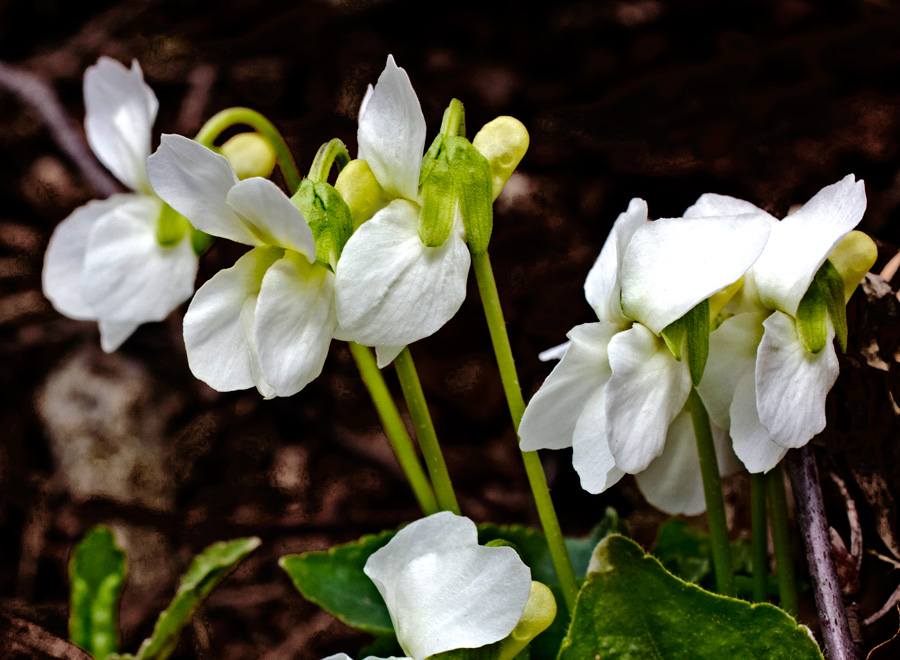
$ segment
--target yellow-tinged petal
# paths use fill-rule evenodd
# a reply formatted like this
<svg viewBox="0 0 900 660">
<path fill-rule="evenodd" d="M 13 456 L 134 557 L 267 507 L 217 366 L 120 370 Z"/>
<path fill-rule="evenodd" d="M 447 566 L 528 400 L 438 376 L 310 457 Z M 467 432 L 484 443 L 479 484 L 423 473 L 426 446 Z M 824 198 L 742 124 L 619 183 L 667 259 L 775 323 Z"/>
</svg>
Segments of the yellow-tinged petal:
<svg viewBox="0 0 900 660">
<path fill-rule="evenodd" d="M 497 198 L 508 180 L 524 156 L 528 148 L 530 139 L 527 129 L 519 120 L 509 116 L 501 116 L 487 123 L 476 135 L 472 141 L 473 146 L 487 159 L 490 165 L 493 185 L 493 199 Z"/>
<path fill-rule="evenodd" d="M 361 224 L 372 217 L 382 205 L 385 195 L 382 187 L 376 178 L 369 165 L 365 160 L 354 159 L 339 174 L 335 183 L 335 187 L 344 199 L 350 210 L 354 230 L 358 228 Z"/>
</svg>

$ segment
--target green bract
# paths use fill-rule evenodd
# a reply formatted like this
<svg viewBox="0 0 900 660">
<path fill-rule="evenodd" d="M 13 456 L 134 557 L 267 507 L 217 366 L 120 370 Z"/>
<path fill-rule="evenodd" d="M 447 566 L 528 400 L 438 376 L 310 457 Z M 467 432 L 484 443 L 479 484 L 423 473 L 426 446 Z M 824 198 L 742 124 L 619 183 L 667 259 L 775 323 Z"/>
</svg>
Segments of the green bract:
<svg viewBox="0 0 900 660">
<path fill-rule="evenodd" d="M 587 581 L 580 591 L 569 633 L 560 651 L 559 660 L 583 660 L 600 657 L 604 660 L 643 660 L 650 657 L 671 660 L 719 660 L 725 651 L 731 660 L 822 660 L 823 656 L 808 630 L 784 612 L 769 604 L 755 604 L 712 594 L 679 579 L 667 572 L 654 557 L 646 556 L 638 545 L 624 537 L 611 536 L 599 544 L 595 551 Z"/>
<path fill-rule="evenodd" d="M 844 291 L 844 281 L 840 274 L 830 261 L 826 260 L 816 274 L 809 288 L 799 304 L 797 314 L 797 331 L 801 342 L 806 350 L 813 354 L 818 353 L 825 347 L 828 340 L 827 320 L 830 316 L 840 347 L 845 352 L 847 348 L 847 334 L 846 305 Z"/>
<path fill-rule="evenodd" d="M 709 351 L 710 305 L 708 299 L 698 304 L 683 316 L 663 329 L 661 336 L 677 360 L 682 360 L 682 345 L 686 344 L 686 355 L 692 382 L 696 386 L 701 380 L 705 367 Z"/>
</svg>

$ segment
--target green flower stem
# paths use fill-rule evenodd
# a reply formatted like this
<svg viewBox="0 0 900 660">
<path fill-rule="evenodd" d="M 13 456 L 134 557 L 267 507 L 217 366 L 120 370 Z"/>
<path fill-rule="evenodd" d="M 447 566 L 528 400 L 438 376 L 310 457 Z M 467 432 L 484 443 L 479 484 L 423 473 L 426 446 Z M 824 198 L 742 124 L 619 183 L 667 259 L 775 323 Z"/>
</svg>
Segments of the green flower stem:
<svg viewBox="0 0 900 660">
<path fill-rule="evenodd" d="M 260 113 L 248 108 L 235 107 L 220 111 L 208 120 L 196 135 L 195 140 L 209 148 L 214 148 L 214 142 L 222 132 L 235 125 L 246 125 L 251 127 L 261 134 L 269 143 L 273 149 L 285 180 L 291 194 L 295 193 L 301 183 L 301 177 L 293 157 L 283 137 L 274 125 Z"/>
<path fill-rule="evenodd" d="M 408 408 L 413 421 L 424 460 L 433 484 L 440 508 L 460 515 L 460 510 L 439 444 L 417 372 L 408 347 L 405 347 L 395 359 L 394 363 Z"/>
<path fill-rule="evenodd" d="M 757 602 L 766 602 L 768 577 L 767 573 L 768 557 L 767 553 L 768 541 L 766 502 L 766 487 L 765 476 L 760 473 L 750 475 L 751 499 L 752 552 L 753 574 L 753 599 Z"/>
<path fill-rule="evenodd" d="M 720 475 L 708 413 L 698 393 L 692 388 L 685 407 L 691 414 L 697 445 L 702 479 L 707 509 L 707 514 L 717 587 L 719 593 L 729 596 L 735 595 L 731 553 Z"/>
<path fill-rule="evenodd" d="M 349 153 L 344 143 L 339 138 L 334 138 L 330 141 L 322 145 L 316 154 L 310 168 L 308 178 L 316 182 L 326 182 L 333 164 L 337 167 L 339 173 L 351 160 Z"/>
<path fill-rule="evenodd" d="M 383 427 L 397 458 L 398 462 L 412 489 L 423 514 L 427 516 L 440 511 L 432 486 L 419 461 L 414 446 L 370 349 L 354 342 L 349 342 L 349 346 L 363 381 L 376 408 Z"/>
<path fill-rule="evenodd" d="M 769 506 L 772 524 L 772 532 L 777 569 L 777 575 L 779 587 L 780 605 L 782 609 L 795 616 L 798 612 L 798 599 L 792 552 L 787 502 L 782 468 L 780 463 L 765 475 Z"/>
<path fill-rule="evenodd" d="M 525 407 L 504 318 L 488 253 L 472 256 L 472 261 L 482 302 L 514 428 L 517 432 Z M 536 451 L 526 452 L 521 452 L 529 482 L 568 610 L 573 613 L 578 589 L 574 571 L 565 543 L 540 460 Z"/>
</svg>

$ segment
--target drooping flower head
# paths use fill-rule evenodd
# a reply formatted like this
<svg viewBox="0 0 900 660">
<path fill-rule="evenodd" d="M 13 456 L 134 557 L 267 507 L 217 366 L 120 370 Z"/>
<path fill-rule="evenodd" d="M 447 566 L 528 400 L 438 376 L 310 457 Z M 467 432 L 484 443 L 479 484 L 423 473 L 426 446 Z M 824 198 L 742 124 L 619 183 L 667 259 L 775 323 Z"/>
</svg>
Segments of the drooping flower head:
<svg viewBox="0 0 900 660">
<path fill-rule="evenodd" d="M 315 238 L 302 215 L 287 196 L 270 181 L 254 176 L 241 182 L 226 159 L 203 146 L 180 136 L 164 135 L 159 149 L 148 161 L 149 178 L 158 194 L 202 231 L 253 247 L 231 267 L 216 274 L 198 290 L 185 316 L 184 331 L 188 362 L 194 374 L 219 392 L 255 387 L 266 397 L 293 395 L 320 374 L 337 324 L 334 303 L 332 271 L 317 260 Z"/>
<path fill-rule="evenodd" d="M 341 338 L 376 347 L 380 367 L 390 363 L 403 347 L 436 332 L 457 312 L 465 297 L 470 258 L 461 219 L 457 218 L 447 239 L 438 247 L 427 247 L 418 234 L 422 200 L 418 190 L 426 136 L 424 115 L 406 72 L 390 57 L 375 87 L 370 86 L 360 108 L 358 134 L 359 158 L 366 161 L 382 192 L 382 208 L 360 226 L 346 244 L 336 271 L 335 290 Z"/>
<path fill-rule="evenodd" d="M 638 482 L 651 504 L 672 513 L 699 513 L 705 509 L 698 470 L 686 469 L 698 462 L 690 418 L 682 412 L 694 381 L 698 381 L 705 355 L 692 354 L 682 323 L 695 323 L 701 337 L 708 332 L 709 316 L 706 300 L 739 279 L 763 250 L 769 226 L 755 213 L 729 217 L 677 218 L 648 221 L 646 202 L 636 198 L 618 219 L 585 283 L 585 295 L 600 321 L 573 328 L 563 358 L 528 405 L 520 427 L 522 449 L 574 447 L 573 462 L 585 490 L 600 493 L 618 481 L 624 473 L 638 474 Z M 558 357 L 562 351 L 557 349 L 547 357 Z"/>
<path fill-rule="evenodd" d="M 385 601 L 401 648 L 414 660 L 422 660 L 440 652 L 461 648 L 476 648 L 502 640 L 510 634 L 522 617 L 532 589 L 530 571 L 512 547 L 487 547 L 478 545 L 476 527 L 471 520 L 445 511 L 410 524 L 399 532 L 387 545 L 371 555 L 365 566 L 365 573 L 372 579 Z"/>
<path fill-rule="evenodd" d="M 158 106 L 156 96 L 145 83 L 138 62 L 134 61 L 130 70 L 114 60 L 102 56 L 96 64 L 88 68 L 84 77 L 85 125 L 88 142 L 100 161 L 134 193 L 115 195 L 106 200 L 91 202 L 77 209 L 56 228 L 48 246 L 43 272 L 43 286 L 45 294 L 57 310 L 71 318 L 98 321 L 103 349 L 108 352 L 116 349 L 143 323 L 162 320 L 193 293 L 198 260 L 192 245 L 192 230 L 186 221 L 164 205 L 151 189 L 147 178 L 146 161 L 151 149 L 151 132 Z"/>
<path fill-rule="evenodd" d="M 779 221 L 765 213 L 772 230 L 765 249 L 746 276 L 742 294 L 725 309 L 730 314 L 710 337 L 710 371 L 698 389 L 714 421 L 730 429 L 736 453 L 751 472 L 765 472 L 777 465 L 788 449 L 802 446 L 825 428 L 825 400 L 837 377 L 839 368 L 833 341 L 836 335 L 846 343 L 846 321 L 843 305 L 877 255 L 872 241 L 858 232 L 848 236 L 861 219 L 866 207 L 864 183 L 850 174 L 839 182 L 824 188 L 797 211 Z M 693 217 L 752 212 L 764 213 L 750 203 L 723 195 L 705 194 L 685 214 Z M 861 237 L 863 246 L 849 264 L 836 268 L 829 257 L 842 251 L 840 245 L 858 244 Z"/>
</svg>

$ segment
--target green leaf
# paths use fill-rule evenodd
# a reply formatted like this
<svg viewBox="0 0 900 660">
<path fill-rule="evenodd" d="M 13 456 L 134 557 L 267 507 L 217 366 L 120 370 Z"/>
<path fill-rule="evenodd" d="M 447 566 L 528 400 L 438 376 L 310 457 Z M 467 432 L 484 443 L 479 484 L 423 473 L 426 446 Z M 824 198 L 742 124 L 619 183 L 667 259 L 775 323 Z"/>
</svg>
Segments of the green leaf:
<svg viewBox="0 0 900 660">
<path fill-rule="evenodd" d="M 797 624 L 789 615 L 769 604 L 754 604 L 709 593 L 668 573 L 656 559 L 645 555 L 639 545 L 621 536 L 610 536 L 596 548 L 592 562 L 593 568 L 579 594 L 570 628 L 559 655 L 559 660 L 582 660 L 598 657 L 608 660 L 720 660 L 724 653 L 731 660 L 823 660 L 823 656 L 806 628 Z"/>
<path fill-rule="evenodd" d="M 69 563 L 69 572 L 71 589 L 69 625 L 69 639 L 99 660 L 118 651 L 118 605 L 126 574 L 127 555 L 118 546 L 111 530 L 104 526 L 94 526 L 76 547 Z"/>
<path fill-rule="evenodd" d="M 316 246 L 316 256 L 318 261 L 334 270 L 339 259 L 343 248 L 353 232 L 353 222 L 350 209 L 338 191 L 326 182 L 315 182 L 310 179 L 304 179 L 297 191 L 291 199 L 306 220 L 312 232 Z"/>
<path fill-rule="evenodd" d="M 196 557 L 184 576 L 173 600 L 169 606 L 158 618 L 151 636 L 144 641 L 137 654 L 137 660 L 163 660 L 171 655 L 177 646 L 181 630 L 187 623 L 192 613 L 217 584 L 229 574 L 246 556 L 260 545 L 260 539 L 252 537 L 212 544 Z"/>
<path fill-rule="evenodd" d="M 687 358 L 692 381 L 695 386 L 699 384 L 705 369 L 709 351 L 710 315 L 710 308 L 708 298 L 695 306 L 683 316 L 667 326 L 662 330 L 661 335 L 670 350 L 678 361 L 682 360 L 682 347 L 686 340 Z"/>
<path fill-rule="evenodd" d="M 278 563 L 288 574 L 299 592 L 308 600 L 318 605 L 349 626 L 377 635 L 393 634 L 393 626 L 386 605 L 374 584 L 362 570 L 370 555 L 388 543 L 397 532 L 392 530 L 375 535 L 365 536 L 356 541 L 336 546 L 326 551 L 310 552 L 282 557 Z"/>
<path fill-rule="evenodd" d="M 565 541 L 566 547 L 571 559 L 575 573 L 577 577 L 585 577 L 592 553 L 601 540 L 612 534 L 617 534 L 629 537 L 629 530 L 614 508 L 607 507 L 601 520 L 591 531 L 587 537 L 578 539 L 566 537 Z M 565 602 L 558 599 L 559 602 Z"/>
</svg>

